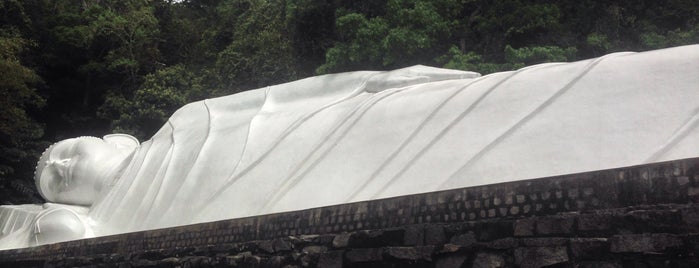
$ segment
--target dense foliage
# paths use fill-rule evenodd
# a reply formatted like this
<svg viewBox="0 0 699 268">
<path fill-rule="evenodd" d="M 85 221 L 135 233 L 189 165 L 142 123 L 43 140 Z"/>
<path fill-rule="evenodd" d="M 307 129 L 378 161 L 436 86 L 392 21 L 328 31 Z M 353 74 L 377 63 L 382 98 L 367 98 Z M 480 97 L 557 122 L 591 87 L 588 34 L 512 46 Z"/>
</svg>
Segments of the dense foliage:
<svg viewBox="0 0 699 268">
<path fill-rule="evenodd" d="M 46 145 L 55 140 L 82 135 L 100 136 L 115 131 L 130 133 L 144 141 L 159 128 L 174 110 L 186 103 L 319 74 L 364 69 L 390 69 L 419 64 L 477 71 L 484 73 L 509 70 L 547 61 L 571 61 L 623 50 L 640 51 L 699 42 L 699 1 L 689 0 L 564 0 L 374 0 L 352 1 L 313 0 L 183 0 L 2 0 L 0 7 L 0 195 L 3 203 L 36 202 L 40 200 L 33 190 L 32 170 L 37 157 Z"/>
</svg>

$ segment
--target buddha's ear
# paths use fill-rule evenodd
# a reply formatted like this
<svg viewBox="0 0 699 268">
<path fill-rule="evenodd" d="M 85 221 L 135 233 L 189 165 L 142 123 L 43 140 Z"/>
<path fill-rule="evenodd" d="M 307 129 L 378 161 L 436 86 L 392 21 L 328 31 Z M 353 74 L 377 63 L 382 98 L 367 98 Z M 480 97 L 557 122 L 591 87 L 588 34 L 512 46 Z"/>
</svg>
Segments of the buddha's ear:
<svg viewBox="0 0 699 268">
<path fill-rule="evenodd" d="M 126 134 L 110 134 L 103 137 L 103 140 L 108 143 L 113 144 L 117 146 L 118 147 L 116 148 L 133 150 L 134 149 L 140 145 L 139 141 L 134 137 L 130 135 Z"/>
</svg>

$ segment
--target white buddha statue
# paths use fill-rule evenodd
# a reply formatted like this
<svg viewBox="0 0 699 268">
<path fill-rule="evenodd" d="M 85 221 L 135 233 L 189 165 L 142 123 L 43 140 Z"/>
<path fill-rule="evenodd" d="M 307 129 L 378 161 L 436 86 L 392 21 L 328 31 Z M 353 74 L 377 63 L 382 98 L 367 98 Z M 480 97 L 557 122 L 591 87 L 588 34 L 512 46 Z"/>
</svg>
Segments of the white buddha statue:
<svg viewBox="0 0 699 268">
<path fill-rule="evenodd" d="M 96 236 L 301 209 L 402 195 L 603 169 L 699 156 L 699 45 L 694 45 L 640 53 L 617 53 L 599 58 L 570 63 L 541 64 L 514 71 L 481 76 L 477 73 L 418 66 L 386 72 L 355 72 L 320 76 L 189 104 L 179 109 L 151 139 L 142 143 L 123 135 L 108 135 L 104 139 L 80 138 L 59 142 L 45 152 L 37 168 L 37 186 L 47 201 L 64 205 L 0 206 L 0 222 L 13 222 L 0 239 L 0 247 L 20 247 L 83 237 Z M 53 237 L 52 233 L 71 234 L 64 237 Z"/>
<path fill-rule="evenodd" d="M 90 206 L 102 195 L 118 177 L 128 163 L 129 158 L 139 142 L 132 136 L 123 134 L 106 135 L 103 139 L 92 137 L 82 137 L 64 140 L 49 147 L 42 155 L 37 165 L 35 180 L 38 191 L 49 203 L 38 205 L 0 206 L 0 229 L 3 235 L 0 239 L 0 248 L 9 248 L 52 243 L 94 236 L 87 216 Z"/>
</svg>

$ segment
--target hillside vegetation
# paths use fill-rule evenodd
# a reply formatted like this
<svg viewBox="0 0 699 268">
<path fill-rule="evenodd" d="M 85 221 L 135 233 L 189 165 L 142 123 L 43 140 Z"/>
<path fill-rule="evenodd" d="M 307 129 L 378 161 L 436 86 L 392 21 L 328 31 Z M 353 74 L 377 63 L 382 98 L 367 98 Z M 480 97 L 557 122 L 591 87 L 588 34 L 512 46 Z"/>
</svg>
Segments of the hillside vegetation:
<svg viewBox="0 0 699 268">
<path fill-rule="evenodd" d="M 191 0 L 187 1 L 109 0 L 2 0 L 0 6 L 0 204 L 42 202 L 33 188 L 33 169 L 40 153 L 55 140 L 84 135 L 100 136 L 112 132 L 125 132 L 145 140 L 159 128 L 174 110 L 186 103 L 320 74 L 357 70 L 386 70 L 418 64 L 491 73 L 543 62 L 585 59 L 617 51 L 641 51 L 699 42 L 699 0 L 615 0 L 603 1 L 581 0 L 375 0 L 353 1 L 316 0 Z"/>
</svg>

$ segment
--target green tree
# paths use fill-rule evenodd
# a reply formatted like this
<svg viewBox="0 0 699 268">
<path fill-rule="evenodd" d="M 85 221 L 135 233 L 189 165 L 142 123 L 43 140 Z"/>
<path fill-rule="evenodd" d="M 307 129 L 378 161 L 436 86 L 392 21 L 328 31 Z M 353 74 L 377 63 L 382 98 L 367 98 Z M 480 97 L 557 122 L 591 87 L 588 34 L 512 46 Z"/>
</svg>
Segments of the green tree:
<svg viewBox="0 0 699 268">
<path fill-rule="evenodd" d="M 573 47 L 563 48 L 555 46 L 536 46 L 524 47 L 516 49 L 508 45 L 504 48 L 505 62 L 485 62 L 482 56 L 472 51 L 465 53 L 461 52 L 455 45 L 447 53 L 436 60 L 443 63 L 443 67 L 447 68 L 474 71 L 484 74 L 503 71 L 515 70 L 530 65 L 548 62 L 565 62 L 575 60 L 577 49 Z"/>
<path fill-rule="evenodd" d="M 237 11 L 242 11 L 236 22 L 231 43 L 218 53 L 215 66 L 221 80 L 221 86 L 224 91 L 233 92 L 285 82 L 296 78 L 294 65 L 295 59 L 291 41 L 287 32 L 285 17 L 287 12 L 286 6 L 267 1 L 242 0 L 246 8 Z"/>
<path fill-rule="evenodd" d="M 126 1 L 121 0 L 117 1 L 105 1 L 104 6 L 94 7 L 99 10 L 94 11 L 96 16 L 89 26 L 94 36 L 105 38 L 112 46 L 103 59 L 108 70 L 122 73 L 126 75 L 127 86 L 133 86 L 137 85 L 141 71 L 149 72 L 155 68 L 159 54 L 157 47 L 159 31 L 158 22 L 153 13 L 153 8 L 144 1 L 132 0 Z"/>
<path fill-rule="evenodd" d="M 187 103 L 204 98 L 205 94 L 201 81 L 201 77 L 197 76 L 192 72 L 185 69 L 184 65 L 176 65 L 159 70 L 152 74 L 145 76 L 145 82 L 135 92 L 131 99 L 117 93 L 112 93 L 107 96 L 105 103 L 100 109 L 99 115 L 112 121 L 111 126 L 115 132 L 132 134 L 141 140 L 146 140 L 164 124 L 173 112 Z"/>
<path fill-rule="evenodd" d="M 41 83 L 41 79 L 34 71 L 23 64 L 20 57 L 23 52 L 34 45 L 32 41 L 22 38 L 14 29 L 0 29 L 0 80 L 0 153 L 0 183 L 4 184 L 11 180 L 15 180 L 32 173 L 15 169 L 24 162 L 36 162 L 37 149 L 42 145 L 39 139 L 43 134 L 43 127 L 30 116 L 28 110 L 42 107 L 45 101 L 42 97 L 38 95 L 35 86 Z M 31 177 L 22 179 L 24 181 L 31 181 Z"/>
<path fill-rule="evenodd" d="M 446 41 L 450 39 L 452 22 L 450 16 L 454 15 L 453 9 L 457 7 L 457 1 L 389 0 L 386 5 L 386 14 L 382 16 L 368 17 L 363 14 L 339 9 L 335 25 L 339 40 L 332 48 L 328 49 L 326 56 L 326 62 L 317 69 L 317 73 L 324 73 L 366 68 L 378 68 L 382 69 L 429 62 L 436 56 L 436 51 L 444 51 L 448 46 Z"/>
<path fill-rule="evenodd" d="M 507 45 L 505 49 L 505 56 L 507 63 L 511 64 L 513 69 L 518 69 L 528 65 L 531 65 L 548 62 L 565 62 L 575 60 L 577 50 L 575 47 L 561 48 L 557 46 L 538 46 L 524 47 L 517 49 L 512 48 L 511 46 Z"/>
</svg>

